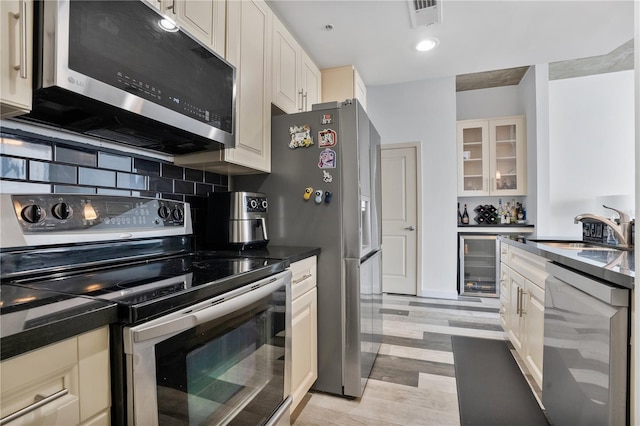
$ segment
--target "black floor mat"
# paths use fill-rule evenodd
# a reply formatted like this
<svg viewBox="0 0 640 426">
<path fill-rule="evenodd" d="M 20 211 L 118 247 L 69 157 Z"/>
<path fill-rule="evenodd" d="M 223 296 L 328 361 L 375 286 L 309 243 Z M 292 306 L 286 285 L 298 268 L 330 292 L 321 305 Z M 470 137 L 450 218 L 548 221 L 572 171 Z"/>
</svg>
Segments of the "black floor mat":
<svg viewBox="0 0 640 426">
<path fill-rule="evenodd" d="M 548 425 L 546 418 L 509 349 L 505 341 L 457 336 L 452 336 L 452 341 L 461 425 L 492 426 L 526 426 Z"/>
</svg>

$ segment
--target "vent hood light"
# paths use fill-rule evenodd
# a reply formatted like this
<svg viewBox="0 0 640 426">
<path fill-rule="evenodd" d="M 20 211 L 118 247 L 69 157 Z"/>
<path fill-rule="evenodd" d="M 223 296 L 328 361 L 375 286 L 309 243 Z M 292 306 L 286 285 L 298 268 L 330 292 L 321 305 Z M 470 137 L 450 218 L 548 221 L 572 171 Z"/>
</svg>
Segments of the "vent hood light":
<svg viewBox="0 0 640 426">
<path fill-rule="evenodd" d="M 439 40 L 434 38 L 429 38 L 419 42 L 416 46 L 416 50 L 423 52 L 431 50 L 436 47 L 439 43 Z"/>
</svg>

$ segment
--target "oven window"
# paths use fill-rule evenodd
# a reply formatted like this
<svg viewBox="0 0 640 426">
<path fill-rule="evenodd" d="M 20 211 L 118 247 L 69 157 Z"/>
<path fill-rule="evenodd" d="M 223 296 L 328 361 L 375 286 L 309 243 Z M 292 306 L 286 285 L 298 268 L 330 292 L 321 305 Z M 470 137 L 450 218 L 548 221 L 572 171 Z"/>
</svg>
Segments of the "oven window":
<svg viewBox="0 0 640 426">
<path fill-rule="evenodd" d="M 285 342 L 285 327 L 284 310 L 270 297 L 238 312 L 194 328 L 155 345 L 158 415 L 160 424 L 175 425 L 260 424 L 275 411 L 284 398 Z"/>
</svg>

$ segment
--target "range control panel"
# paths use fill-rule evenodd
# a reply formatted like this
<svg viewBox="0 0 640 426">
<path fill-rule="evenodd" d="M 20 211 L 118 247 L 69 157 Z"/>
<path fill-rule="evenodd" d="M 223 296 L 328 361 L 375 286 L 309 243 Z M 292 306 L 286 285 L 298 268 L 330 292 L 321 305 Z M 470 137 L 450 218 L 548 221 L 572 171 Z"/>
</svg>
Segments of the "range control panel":
<svg viewBox="0 0 640 426">
<path fill-rule="evenodd" d="M 184 226 L 185 217 L 185 203 L 166 200 L 135 197 L 106 196 L 102 195 L 58 194 L 47 194 L 45 195 L 12 195 L 11 198 L 15 213 L 24 233 L 58 232 L 105 231 L 151 230 L 166 227 Z"/>
</svg>

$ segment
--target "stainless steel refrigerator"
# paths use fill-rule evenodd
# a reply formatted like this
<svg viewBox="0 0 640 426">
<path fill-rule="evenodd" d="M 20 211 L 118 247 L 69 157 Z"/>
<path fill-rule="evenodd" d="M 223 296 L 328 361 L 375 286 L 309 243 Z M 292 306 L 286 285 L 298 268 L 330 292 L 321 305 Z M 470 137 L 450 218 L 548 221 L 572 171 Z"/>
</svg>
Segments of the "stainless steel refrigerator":
<svg viewBox="0 0 640 426">
<path fill-rule="evenodd" d="M 266 193 L 269 205 L 267 223 L 270 245 L 311 246 L 322 248 L 318 261 L 318 377 L 313 389 L 345 396 L 361 397 L 379 348 L 382 332 L 381 209 L 380 158 L 380 137 L 358 100 L 348 100 L 342 103 L 315 104 L 311 112 L 273 116 L 272 121 L 272 172 L 268 175 L 234 177 L 232 184 L 233 190 L 248 190 Z"/>
</svg>

